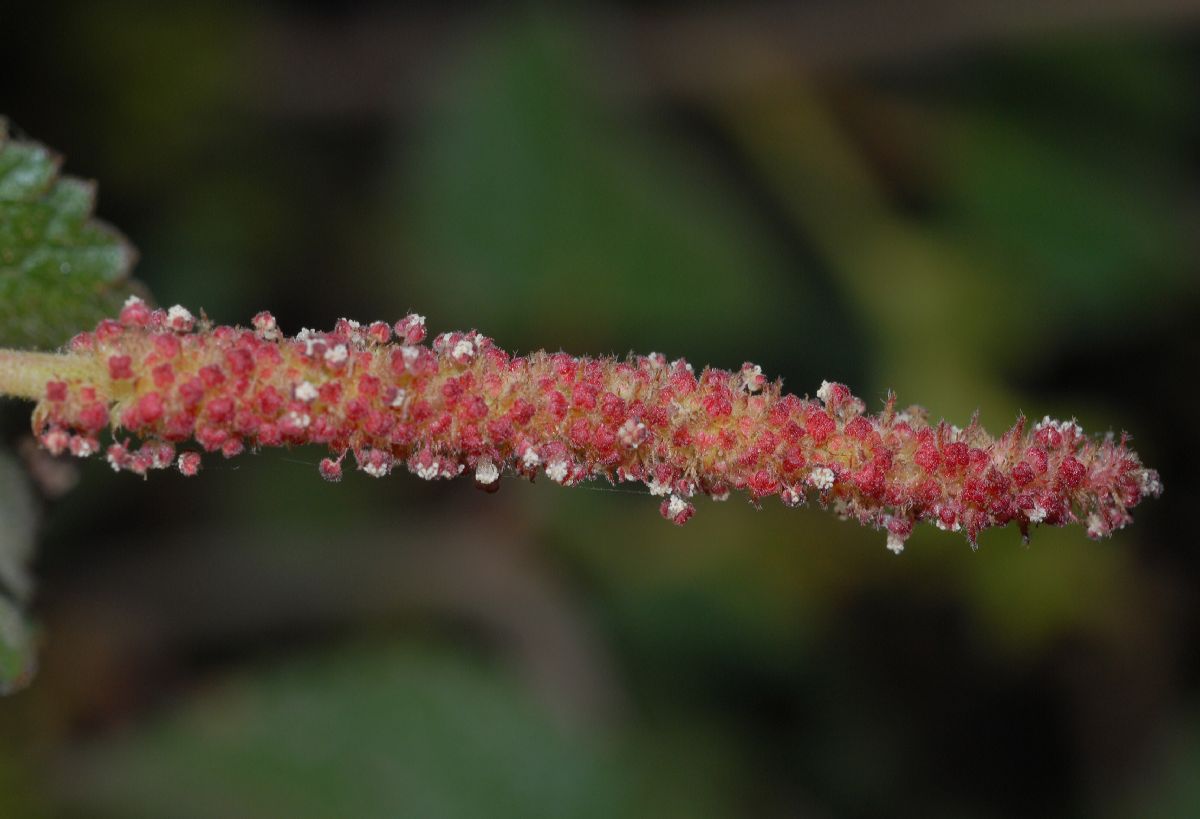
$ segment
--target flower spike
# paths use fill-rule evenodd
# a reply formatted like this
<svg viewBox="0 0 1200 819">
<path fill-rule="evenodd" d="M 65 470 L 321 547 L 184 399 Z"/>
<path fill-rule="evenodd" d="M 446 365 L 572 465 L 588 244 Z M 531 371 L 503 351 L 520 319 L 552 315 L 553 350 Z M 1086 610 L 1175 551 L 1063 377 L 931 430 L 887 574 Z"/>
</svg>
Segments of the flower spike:
<svg viewBox="0 0 1200 819">
<path fill-rule="evenodd" d="M 810 499 L 886 533 L 886 548 L 899 554 L 917 522 L 964 533 L 972 545 L 982 529 L 1016 522 L 1026 538 L 1031 526 L 1082 523 L 1089 537 L 1101 538 L 1131 522 L 1130 508 L 1163 490 L 1157 472 L 1143 466 L 1125 437 L 1088 438 L 1074 421 L 1042 420 L 1028 429 L 1023 418 L 997 439 L 973 420 L 964 428 L 929 421 L 919 406 L 897 411 L 894 395 L 876 415 L 843 384 L 823 381 L 813 400 L 786 393 L 751 362 L 732 372 L 707 367 L 697 375 L 687 362 L 654 354 L 621 360 L 542 352 L 514 357 L 476 331 L 441 333 L 426 346 L 424 316 L 364 325 L 343 318 L 329 333 L 307 330 L 285 338 L 271 313 L 258 313 L 249 329 L 213 325 L 180 306 L 155 311 L 133 298 L 118 317 L 76 337 L 62 355 L 0 352 L 0 390 L 37 399 L 33 428 L 45 449 L 82 456 L 103 452 L 114 469 L 140 474 L 174 465 L 185 475 L 198 474 L 200 453 L 174 450 L 189 441 L 205 452 L 232 457 L 247 449 L 318 443 L 331 451 L 318 470 L 327 480 L 338 481 L 348 452 L 359 470 L 377 478 L 402 467 L 427 480 L 471 476 L 479 487 L 493 492 L 503 474 L 547 478 L 568 487 L 595 478 L 644 484 L 660 501 L 661 516 L 680 525 L 694 516 L 697 494 L 724 500 L 732 489 L 746 492 L 753 503 L 776 494 L 790 507 Z M 103 449 L 98 436 L 109 427 L 114 441 Z"/>
</svg>

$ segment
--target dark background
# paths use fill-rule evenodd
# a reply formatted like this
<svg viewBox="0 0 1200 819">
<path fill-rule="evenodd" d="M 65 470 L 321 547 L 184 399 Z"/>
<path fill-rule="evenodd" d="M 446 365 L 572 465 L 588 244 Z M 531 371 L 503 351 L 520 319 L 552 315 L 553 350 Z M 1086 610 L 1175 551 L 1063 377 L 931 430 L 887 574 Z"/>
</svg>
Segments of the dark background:
<svg viewBox="0 0 1200 819">
<path fill-rule="evenodd" d="M 83 465 L 75 489 L 45 502 L 37 567 L 42 670 L 33 687 L 0 703 L 0 815 L 89 817 L 438 816 L 1189 817 L 1200 815 L 1200 690 L 1196 475 L 1200 297 L 1200 6 L 1163 0 L 1044 3 L 829 1 L 797 4 L 518 6 L 402 7 L 332 3 L 27 3 L 0 11 L 0 109 L 18 128 L 67 155 L 66 171 L 101 181 L 100 211 L 141 249 L 137 275 L 164 305 L 179 302 L 231 323 L 269 307 L 287 331 L 425 312 L 432 331 L 478 327 L 510 350 L 657 351 L 730 368 L 750 359 L 803 395 L 826 379 L 846 381 L 876 409 L 888 388 L 961 425 L 974 410 L 996 431 L 1018 414 L 1076 416 L 1088 431 L 1129 430 L 1146 463 L 1161 470 L 1167 493 L 1109 542 L 1042 528 L 1024 549 L 1015 530 L 987 532 L 973 553 L 960 536 L 921 529 L 896 559 L 880 536 L 813 509 L 705 503 L 682 530 L 663 522 L 650 496 L 507 481 L 494 497 L 459 482 L 318 478 L 318 451 L 275 451 L 209 464 L 199 478 L 114 476 L 100 460 Z"/>
</svg>

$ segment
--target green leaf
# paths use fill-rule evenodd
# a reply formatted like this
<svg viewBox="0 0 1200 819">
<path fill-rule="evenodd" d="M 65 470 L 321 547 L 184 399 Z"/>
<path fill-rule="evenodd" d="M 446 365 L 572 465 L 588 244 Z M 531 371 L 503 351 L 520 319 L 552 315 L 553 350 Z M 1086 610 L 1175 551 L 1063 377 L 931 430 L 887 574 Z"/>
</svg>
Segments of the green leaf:
<svg viewBox="0 0 1200 819">
<path fill-rule="evenodd" d="M 0 345 L 51 348 L 63 344 L 70 336 L 107 315 L 113 315 L 135 286 L 128 277 L 136 258 L 136 250 L 116 230 L 92 217 L 96 187 L 90 182 L 58 175 L 60 160 L 53 152 L 38 143 L 9 139 L 6 121 L 0 118 Z"/>
<path fill-rule="evenodd" d="M 66 765 L 62 797 L 82 815 L 137 817 L 368 817 L 413 816 L 460 817 L 615 816 L 628 814 L 626 777 L 618 775 L 613 755 L 560 726 L 504 672 L 443 652 L 426 649 L 378 646 L 313 655 L 207 685 L 165 719 L 96 742 Z"/>
<path fill-rule="evenodd" d="M 32 676 L 35 659 L 33 633 L 25 618 L 23 610 L 32 592 L 32 582 L 28 569 L 34 543 L 35 517 L 35 502 L 26 478 L 19 465 L 4 453 L 0 453 L 0 696 L 25 686 Z"/>
</svg>

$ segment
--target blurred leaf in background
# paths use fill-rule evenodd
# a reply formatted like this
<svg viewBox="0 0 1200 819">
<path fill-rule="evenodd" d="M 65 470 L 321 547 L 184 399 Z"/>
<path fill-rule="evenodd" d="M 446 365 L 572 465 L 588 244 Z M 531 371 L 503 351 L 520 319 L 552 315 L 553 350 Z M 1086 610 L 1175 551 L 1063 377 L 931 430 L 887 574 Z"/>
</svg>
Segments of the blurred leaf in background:
<svg viewBox="0 0 1200 819">
<path fill-rule="evenodd" d="M 445 95 L 419 125 L 416 145 L 405 145 L 402 216 L 413 222 L 397 231 L 420 271 L 400 294 L 452 326 L 478 326 L 509 344 L 553 348 L 590 345 L 592 352 L 662 349 L 704 363 L 735 365 L 751 355 L 774 367 L 813 346 L 845 315 L 819 289 L 810 272 L 797 276 L 775 236 L 755 219 L 743 194 L 696 141 L 681 139 L 667 127 L 654 128 L 619 96 L 632 91 L 607 76 L 599 55 L 591 61 L 586 25 L 551 15 L 519 16 L 486 30 L 443 80 Z M 824 348 L 827 359 L 842 363 L 853 354 L 854 337 L 844 332 L 845 350 Z"/>
<path fill-rule="evenodd" d="M 990 270 L 1015 292 L 1028 294 L 1025 311 L 1013 311 L 1014 329 L 1008 335 L 1008 356 L 1031 354 L 1026 341 L 1045 337 L 1038 327 L 1049 321 L 1055 333 L 1087 331 L 1096 321 L 1144 321 L 1161 309 L 1168 293 L 1197 289 L 1189 270 L 1189 255 L 1196 249 L 1187 214 L 1194 209 L 1187 177 L 1179 172 L 1189 164 L 1186 117 L 1196 109 L 1186 81 L 1188 63 L 1175 48 L 1131 38 L 1122 41 L 1064 42 L 1053 48 L 1019 50 L 1006 61 L 988 61 L 981 93 L 936 104 L 932 138 L 944 149 L 941 166 L 932 172 L 934 197 L 951 235 L 968 240 L 979 255 L 993 258 Z"/>
<path fill-rule="evenodd" d="M 333 655 L 319 654 L 227 678 L 198 692 L 171 712 L 134 731 L 91 745 L 67 766 L 63 790 L 67 801 L 113 817 L 329 817 L 333 816 L 522 817 L 608 817 L 629 814 L 628 783 L 617 758 L 596 742 L 564 733 L 521 689 L 496 670 L 438 649 L 386 646 L 346 648 Z"/>
<path fill-rule="evenodd" d="M 25 608 L 29 603 L 33 590 L 30 566 L 34 550 L 35 528 L 38 506 L 23 470 L 11 456 L 0 450 L 0 695 L 7 694 L 27 683 L 32 675 L 36 661 L 32 628 L 26 619 Z"/>
</svg>

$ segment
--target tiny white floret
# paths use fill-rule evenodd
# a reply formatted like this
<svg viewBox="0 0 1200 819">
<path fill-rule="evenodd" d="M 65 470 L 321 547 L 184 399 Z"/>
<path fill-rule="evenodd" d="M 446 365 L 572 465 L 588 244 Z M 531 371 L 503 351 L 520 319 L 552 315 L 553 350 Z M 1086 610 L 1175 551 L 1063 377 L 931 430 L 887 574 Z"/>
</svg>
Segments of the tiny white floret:
<svg viewBox="0 0 1200 819">
<path fill-rule="evenodd" d="M 456 343 L 451 353 L 451 357 L 460 362 L 468 360 L 474 356 L 476 352 L 475 344 L 470 338 L 463 338 Z"/>
<path fill-rule="evenodd" d="M 835 474 L 832 469 L 825 467 L 816 467 L 811 472 L 809 478 L 809 483 L 819 490 L 824 491 L 831 489 L 835 481 Z"/>
<path fill-rule="evenodd" d="M 349 354 L 346 345 L 342 344 L 338 344 L 324 353 L 324 360 L 331 364 L 339 364 L 347 360 Z"/>
<path fill-rule="evenodd" d="M 191 312 L 182 306 L 177 304 L 169 308 L 167 315 L 167 322 L 172 329 L 179 330 L 190 330 L 194 321 L 194 317 Z"/>
<path fill-rule="evenodd" d="M 895 554 L 898 555 L 903 552 L 905 540 L 895 533 L 889 532 L 887 536 L 886 548 Z"/>
<path fill-rule="evenodd" d="M 314 400 L 318 397 L 319 393 L 316 387 L 306 380 L 296 386 L 294 393 L 296 399 L 303 402 L 308 403 Z"/>
<path fill-rule="evenodd" d="M 566 461 L 562 460 L 555 460 L 546 467 L 546 472 L 547 476 L 557 483 L 563 483 L 567 476 L 569 471 L 569 467 Z"/>
<path fill-rule="evenodd" d="M 635 449 L 639 446 L 643 439 L 645 428 L 645 424 L 630 417 L 618 430 L 618 436 L 624 446 Z"/>
<path fill-rule="evenodd" d="M 531 447 L 526 449 L 522 457 L 522 461 L 525 467 L 531 469 L 535 468 L 541 463 L 541 459 L 537 452 Z"/>
<path fill-rule="evenodd" d="M 655 496 L 663 496 L 669 494 L 671 491 L 671 484 L 666 482 L 660 482 L 657 478 L 653 478 L 647 482 L 647 486 L 651 494 Z"/>
<path fill-rule="evenodd" d="M 1083 433 L 1082 428 L 1074 418 L 1070 421 L 1058 421 L 1047 415 L 1035 425 L 1034 430 L 1036 432 L 1044 428 L 1051 428 L 1062 434 L 1072 433 L 1075 437 L 1082 437 Z"/>
<path fill-rule="evenodd" d="M 389 464 L 369 462 L 363 466 L 363 471 L 372 477 L 381 478 L 386 476 L 389 471 Z"/>
<path fill-rule="evenodd" d="M 475 480 L 482 485 L 489 485 L 495 482 L 499 476 L 499 471 L 495 464 L 489 460 L 482 460 L 477 465 L 475 475 Z"/>
<path fill-rule="evenodd" d="M 260 319 L 257 315 L 255 318 L 254 323 L 256 331 L 260 338 L 267 340 L 273 340 L 278 338 L 280 334 L 277 322 L 274 316 L 270 314 L 267 314 Z"/>
<path fill-rule="evenodd" d="M 821 385 L 816 394 L 817 398 L 824 403 L 828 403 L 831 399 L 833 394 L 833 384 L 823 379 Z"/>
<path fill-rule="evenodd" d="M 1139 487 L 1142 494 L 1157 496 L 1161 494 L 1163 488 L 1161 482 L 1154 470 L 1144 469 L 1140 471 L 1139 480 Z"/>
<path fill-rule="evenodd" d="M 762 367 L 759 365 L 753 365 L 742 369 L 741 373 L 742 385 L 748 392 L 756 392 L 762 388 Z"/>
<path fill-rule="evenodd" d="M 319 340 L 315 337 L 318 333 L 314 330 L 309 328 L 302 328 L 295 337 L 297 341 L 304 343 L 305 346 L 304 355 L 310 357 L 314 354 L 314 349 Z"/>
<path fill-rule="evenodd" d="M 688 509 L 689 504 L 683 499 L 677 495 L 672 494 L 668 502 L 667 513 L 672 518 L 677 517 Z"/>
</svg>

